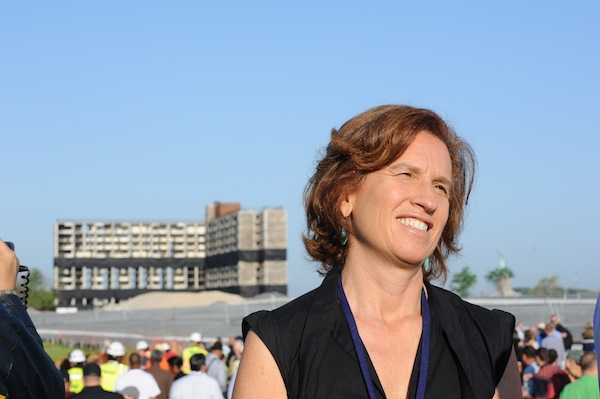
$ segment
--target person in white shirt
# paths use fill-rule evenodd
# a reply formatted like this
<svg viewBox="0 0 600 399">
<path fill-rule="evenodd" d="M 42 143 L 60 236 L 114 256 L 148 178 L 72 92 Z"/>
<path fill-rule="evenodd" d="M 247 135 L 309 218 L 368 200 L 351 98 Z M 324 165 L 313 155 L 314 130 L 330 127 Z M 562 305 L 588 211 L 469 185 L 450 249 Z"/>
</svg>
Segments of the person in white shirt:
<svg viewBox="0 0 600 399">
<path fill-rule="evenodd" d="M 169 399 L 224 399 L 223 394 L 217 380 L 209 376 L 205 373 L 206 369 L 205 363 L 206 359 L 203 354 L 196 354 L 190 358 L 190 366 L 191 370 L 189 374 L 175 381 L 170 389 Z"/>
<path fill-rule="evenodd" d="M 153 376 L 145 371 L 141 369 L 141 356 L 137 353 L 132 353 L 129 357 L 130 369 L 118 378 L 115 384 L 114 391 L 119 392 L 127 387 L 133 386 L 138 389 L 139 395 L 138 399 L 155 399 L 161 392 L 161 391 Z"/>
</svg>

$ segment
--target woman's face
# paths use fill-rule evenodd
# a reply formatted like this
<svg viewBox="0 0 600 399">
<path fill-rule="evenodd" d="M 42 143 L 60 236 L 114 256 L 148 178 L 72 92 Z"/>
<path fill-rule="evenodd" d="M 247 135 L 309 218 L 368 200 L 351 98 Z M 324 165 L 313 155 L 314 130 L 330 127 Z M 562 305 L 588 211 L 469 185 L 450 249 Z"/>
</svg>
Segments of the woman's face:
<svg viewBox="0 0 600 399">
<path fill-rule="evenodd" d="M 438 243 L 448 218 L 450 189 L 452 185 L 452 165 L 448 149 L 442 141 L 428 132 L 420 132 L 403 154 L 390 165 L 380 170 L 367 174 L 357 189 L 345 198 L 341 205 L 342 216 L 350 216 L 353 234 L 349 239 L 348 259 L 354 258 L 371 263 L 382 262 L 415 266 L 420 266 L 424 260 L 432 254 Z"/>
</svg>

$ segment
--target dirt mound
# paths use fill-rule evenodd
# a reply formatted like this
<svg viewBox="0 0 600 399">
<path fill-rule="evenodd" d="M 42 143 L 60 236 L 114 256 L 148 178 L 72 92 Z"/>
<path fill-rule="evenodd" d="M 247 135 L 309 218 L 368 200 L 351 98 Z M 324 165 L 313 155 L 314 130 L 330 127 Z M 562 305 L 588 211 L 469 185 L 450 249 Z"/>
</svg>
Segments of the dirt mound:
<svg viewBox="0 0 600 399">
<path fill-rule="evenodd" d="M 237 303 L 245 300 L 241 295 L 226 293 L 219 291 L 203 291 L 205 292 L 194 293 L 184 292 L 180 293 L 158 292 L 148 293 L 142 294 L 125 301 L 123 301 L 118 304 L 111 304 L 103 306 L 103 310 L 149 309 L 166 308 L 196 307 L 209 305 L 220 302 L 231 303 Z"/>
</svg>

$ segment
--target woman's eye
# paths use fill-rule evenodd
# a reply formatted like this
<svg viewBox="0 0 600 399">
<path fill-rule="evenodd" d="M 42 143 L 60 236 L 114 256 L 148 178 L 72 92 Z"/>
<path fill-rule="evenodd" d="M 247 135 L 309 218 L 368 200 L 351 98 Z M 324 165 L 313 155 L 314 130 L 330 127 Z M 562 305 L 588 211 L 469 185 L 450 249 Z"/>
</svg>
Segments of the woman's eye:
<svg viewBox="0 0 600 399">
<path fill-rule="evenodd" d="M 442 185 L 436 185 L 435 188 L 439 190 L 441 192 L 447 195 L 448 194 L 448 190 L 447 187 L 446 187 Z"/>
</svg>

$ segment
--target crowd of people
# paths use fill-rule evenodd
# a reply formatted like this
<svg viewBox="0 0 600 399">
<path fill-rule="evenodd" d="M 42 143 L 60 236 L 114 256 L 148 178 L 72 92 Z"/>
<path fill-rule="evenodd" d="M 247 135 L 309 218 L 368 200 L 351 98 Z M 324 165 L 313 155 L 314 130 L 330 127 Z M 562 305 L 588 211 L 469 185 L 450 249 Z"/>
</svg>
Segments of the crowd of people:
<svg viewBox="0 0 600 399">
<path fill-rule="evenodd" d="M 189 337 L 189 345 L 181 351 L 172 350 L 171 344 L 163 342 L 151 346 L 146 340 L 137 342 L 135 350 L 127 350 L 120 341 L 111 341 L 101 353 L 91 352 L 86 355 L 82 349 L 73 349 L 67 358 L 57 364 L 62 374 L 65 385 L 65 398 L 79 399 L 102 398 L 147 399 L 219 399 L 232 397 L 233 383 L 244 345 L 241 337 L 231 337 L 225 344 L 220 338 L 212 340 L 208 344 L 203 341 L 200 333 L 194 332 Z"/>
<path fill-rule="evenodd" d="M 515 328 L 515 349 L 519 362 L 521 374 L 523 397 L 537 399 L 600 399 L 598 376 L 598 365 L 594 342 L 594 332 L 592 323 L 587 323 L 579 345 L 574 345 L 574 339 L 570 331 L 561 324 L 557 315 L 553 315 L 548 322 L 525 328 L 522 323 L 518 323 Z"/>
</svg>

